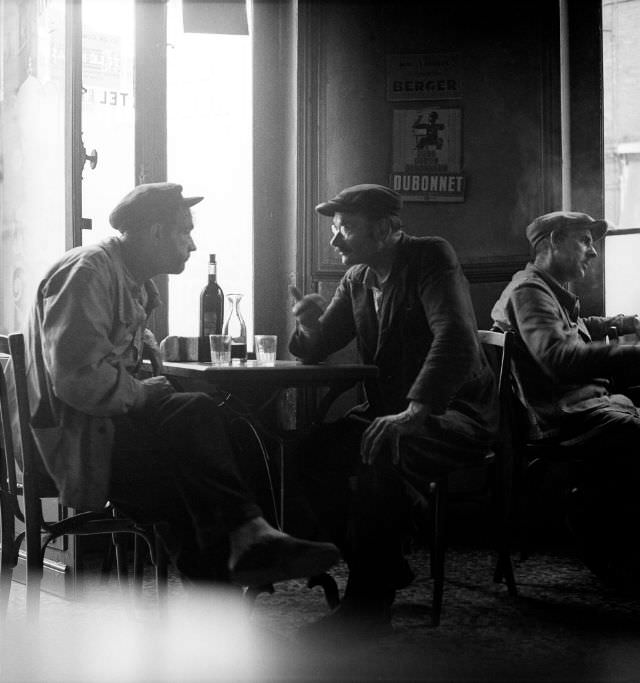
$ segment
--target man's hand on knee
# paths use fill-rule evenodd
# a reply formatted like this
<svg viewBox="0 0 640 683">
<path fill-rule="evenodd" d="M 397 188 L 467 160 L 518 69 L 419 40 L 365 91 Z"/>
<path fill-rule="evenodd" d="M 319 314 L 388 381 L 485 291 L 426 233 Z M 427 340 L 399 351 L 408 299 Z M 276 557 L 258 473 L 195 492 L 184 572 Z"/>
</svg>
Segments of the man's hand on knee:
<svg viewBox="0 0 640 683">
<path fill-rule="evenodd" d="M 142 408 L 147 408 L 171 394 L 175 393 L 175 389 L 166 376 L 159 375 L 143 380 L 143 383 L 145 391 L 145 399 Z"/>
<path fill-rule="evenodd" d="M 390 457 L 383 454 L 390 454 L 392 464 L 398 464 L 400 459 L 400 436 L 423 434 L 424 430 L 424 422 L 429 410 L 427 405 L 412 401 L 406 409 L 400 413 L 376 418 L 363 434 L 361 445 L 361 459 L 364 464 L 372 464 L 382 457 Z"/>
</svg>

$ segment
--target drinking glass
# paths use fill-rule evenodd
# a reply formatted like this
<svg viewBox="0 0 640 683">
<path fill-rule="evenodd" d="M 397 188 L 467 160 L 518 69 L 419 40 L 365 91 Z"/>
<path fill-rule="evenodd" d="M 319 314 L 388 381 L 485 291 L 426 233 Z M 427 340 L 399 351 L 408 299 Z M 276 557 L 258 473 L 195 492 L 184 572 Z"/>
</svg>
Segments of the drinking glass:
<svg viewBox="0 0 640 683">
<path fill-rule="evenodd" d="M 256 361 L 261 365 L 274 365 L 275 363 L 277 346 L 277 335 L 255 335 L 254 337 Z"/>
<path fill-rule="evenodd" d="M 210 334 L 209 339 L 212 365 L 229 365 L 231 362 L 231 344 L 232 338 L 230 335 L 220 334 Z"/>
</svg>

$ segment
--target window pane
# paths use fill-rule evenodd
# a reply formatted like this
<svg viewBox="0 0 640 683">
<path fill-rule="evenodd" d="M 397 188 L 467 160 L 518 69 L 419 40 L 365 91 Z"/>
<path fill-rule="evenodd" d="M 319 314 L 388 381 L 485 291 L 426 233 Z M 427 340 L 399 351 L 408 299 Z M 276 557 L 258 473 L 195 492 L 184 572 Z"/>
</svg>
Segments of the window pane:
<svg viewBox="0 0 640 683">
<path fill-rule="evenodd" d="M 82 115 L 83 141 L 89 154 L 95 149 L 98 153 L 98 162 L 93 170 L 88 161 L 82 170 L 82 217 L 92 219 L 92 230 L 83 230 L 82 238 L 83 244 L 93 243 L 115 233 L 108 223 L 108 214 L 117 203 L 134 185 L 134 133 L 135 117 L 133 93 L 134 0 L 82 0 L 82 82 L 83 86 Z"/>
<path fill-rule="evenodd" d="M 605 216 L 619 228 L 640 228 L 640 40 L 640 0 L 603 0 L 603 67 L 604 111 L 605 185 Z M 639 266 L 640 262 L 640 235 L 629 234 L 606 237 L 605 280 L 605 302 L 607 314 L 640 312 Z"/>
<path fill-rule="evenodd" d="M 23 329 L 37 284 L 48 265 L 65 251 L 65 162 L 64 151 L 65 129 L 65 0 L 51 0 L 47 3 L 4 0 L 0 5 L 0 44 L 2 48 L 0 71 L 0 156 L 1 162 L 0 207 L 0 328 L 4 333 Z"/>
<path fill-rule="evenodd" d="M 605 307 L 608 315 L 615 315 L 620 313 L 629 314 L 640 312 L 640 234 L 625 234 L 606 237 L 605 264 L 605 270 L 607 274 L 605 294 Z"/>
<path fill-rule="evenodd" d="M 194 335 L 198 333 L 199 291 L 206 284 L 208 253 L 216 253 L 218 266 L 218 279 L 225 295 L 232 292 L 243 293 L 242 312 L 247 324 L 248 341 L 252 339 L 253 327 L 252 156 L 251 42 L 249 36 L 187 33 L 183 31 L 181 1 L 171 0 L 168 5 L 168 180 L 182 184 L 186 195 L 201 195 L 206 198 L 193 209 L 195 227 L 193 235 L 198 249 L 191 257 L 183 274 L 169 277 L 169 333 L 180 335 Z M 229 307 L 225 301 L 225 318 Z"/>
</svg>

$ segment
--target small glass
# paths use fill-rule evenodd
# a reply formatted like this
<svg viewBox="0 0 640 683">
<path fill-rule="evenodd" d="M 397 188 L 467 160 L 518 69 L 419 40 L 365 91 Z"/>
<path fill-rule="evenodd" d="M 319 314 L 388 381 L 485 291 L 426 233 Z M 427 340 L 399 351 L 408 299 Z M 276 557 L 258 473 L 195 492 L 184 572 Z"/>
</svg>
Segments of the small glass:
<svg viewBox="0 0 640 683">
<path fill-rule="evenodd" d="M 209 338 L 211 361 L 213 365 L 223 366 L 224 365 L 230 365 L 231 361 L 231 344 L 232 338 L 230 335 L 220 334 L 210 334 Z"/>
<path fill-rule="evenodd" d="M 256 361 L 260 365 L 274 365 L 275 363 L 277 346 L 277 335 L 255 335 L 254 337 Z"/>
</svg>

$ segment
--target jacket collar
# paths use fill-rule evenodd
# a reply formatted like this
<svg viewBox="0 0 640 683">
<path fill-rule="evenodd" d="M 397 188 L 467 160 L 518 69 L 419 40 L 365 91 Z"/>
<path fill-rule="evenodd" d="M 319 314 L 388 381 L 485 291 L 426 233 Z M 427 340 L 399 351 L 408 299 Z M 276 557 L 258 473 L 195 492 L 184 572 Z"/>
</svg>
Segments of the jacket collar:
<svg viewBox="0 0 640 683">
<path fill-rule="evenodd" d="M 562 306 L 567 312 L 572 322 L 576 322 L 580 312 L 580 303 L 578 297 L 571 292 L 552 276 L 548 273 L 532 263 L 528 263 L 525 268 L 525 271 L 536 274 L 547 284 Z"/>
</svg>

